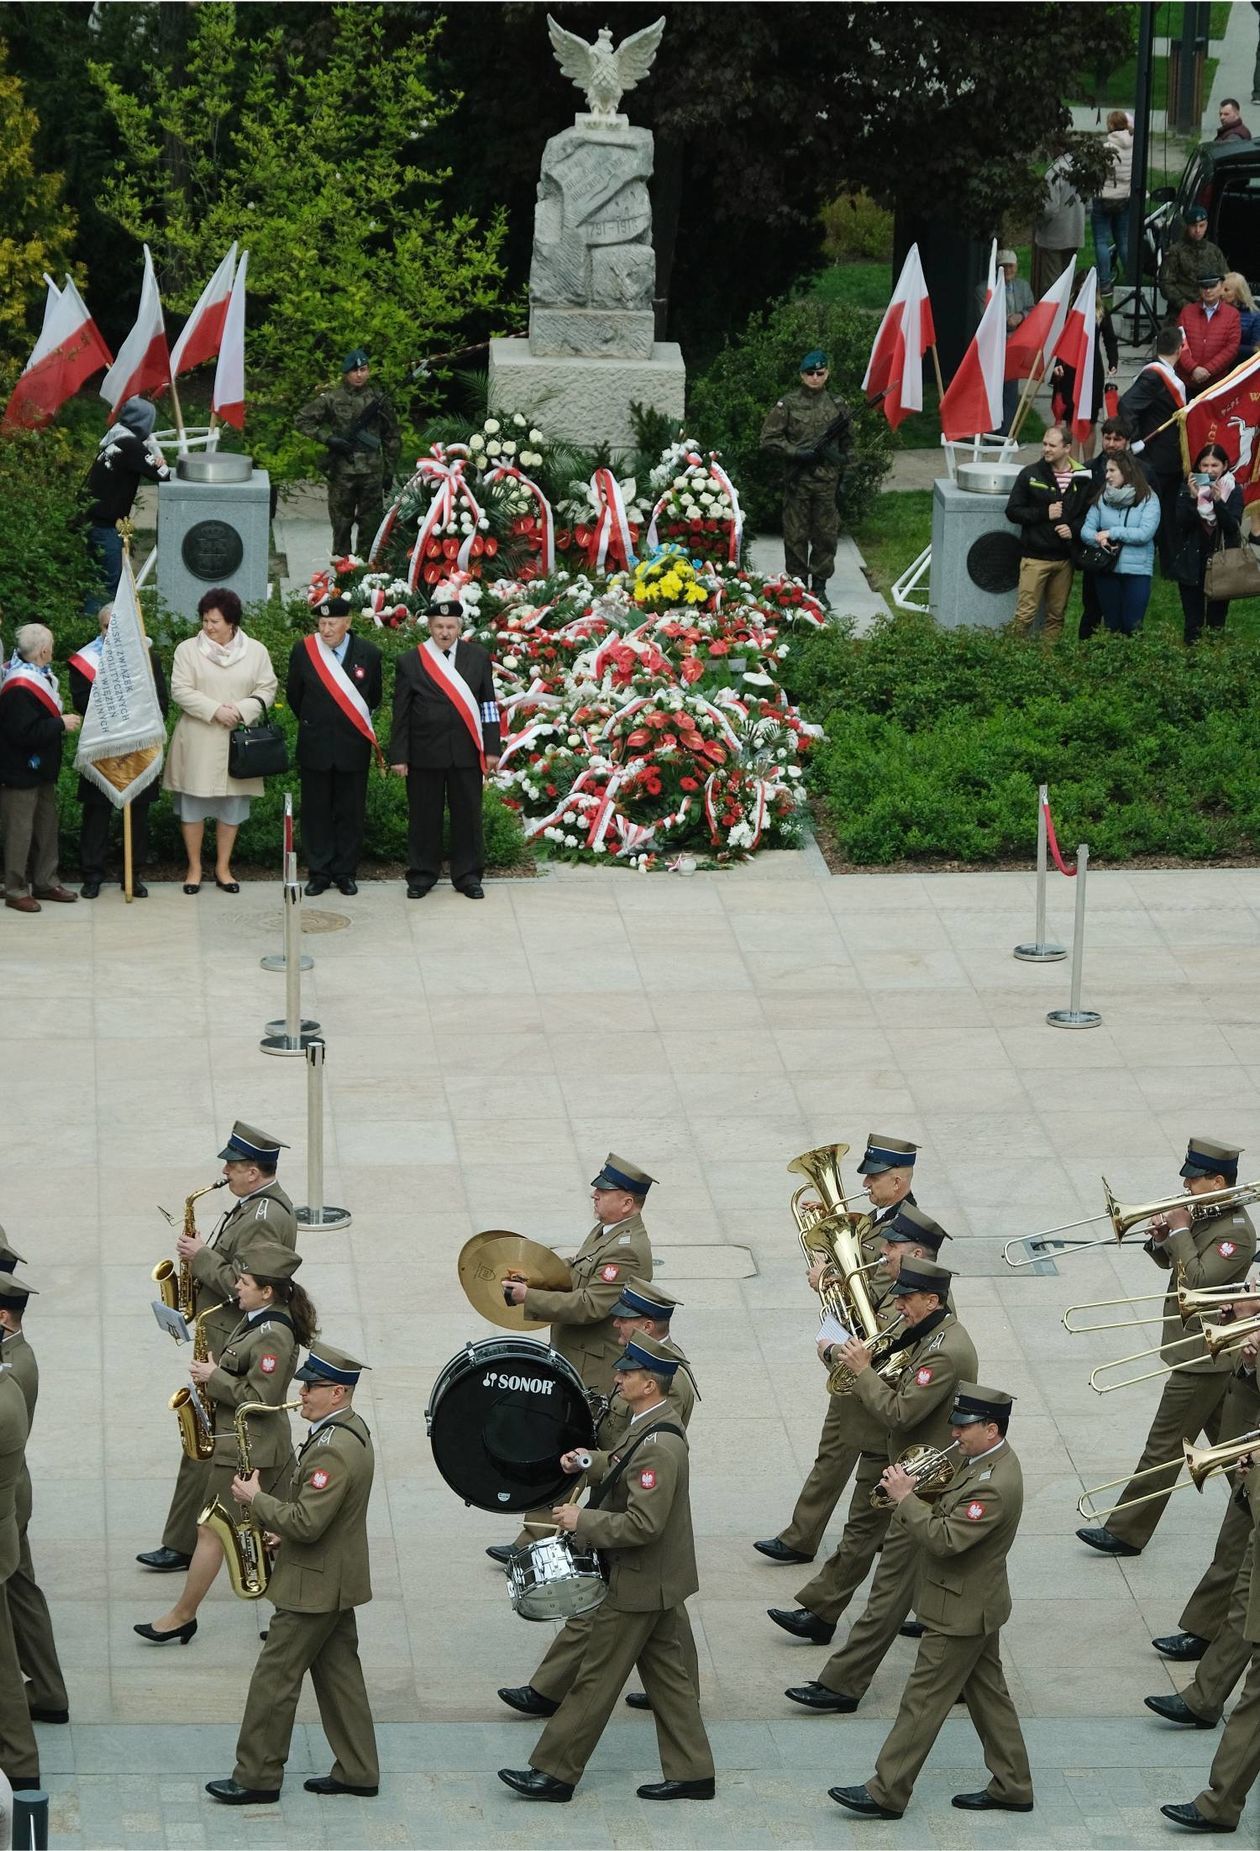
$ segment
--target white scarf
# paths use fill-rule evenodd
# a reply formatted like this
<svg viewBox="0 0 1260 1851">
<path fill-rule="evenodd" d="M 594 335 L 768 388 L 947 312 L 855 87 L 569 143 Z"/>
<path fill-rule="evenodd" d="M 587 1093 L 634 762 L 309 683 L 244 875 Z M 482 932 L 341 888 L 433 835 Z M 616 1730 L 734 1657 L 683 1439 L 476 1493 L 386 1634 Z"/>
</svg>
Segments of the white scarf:
<svg viewBox="0 0 1260 1851">
<path fill-rule="evenodd" d="M 197 642 L 200 652 L 218 666 L 225 668 L 233 665 L 244 656 L 248 639 L 239 627 L 231 642 L 225 646 L 215 643 L 204 630 L 198 631 Z"/>
</svg>

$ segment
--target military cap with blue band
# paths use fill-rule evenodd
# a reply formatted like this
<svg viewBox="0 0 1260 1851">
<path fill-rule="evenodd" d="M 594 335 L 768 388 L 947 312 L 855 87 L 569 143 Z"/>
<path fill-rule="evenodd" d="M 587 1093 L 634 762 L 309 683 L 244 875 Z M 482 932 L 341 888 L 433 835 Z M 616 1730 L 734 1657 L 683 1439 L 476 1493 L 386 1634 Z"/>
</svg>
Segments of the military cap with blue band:
<svg viewBox="0 0 1260 1851">
<path fill-rule="evenodd" d="M 886 1242 L 905 1242 L 929 1247 L 935 1255 L 943 1242 L 952 1236 L 912 1203 L 902 1203 L 893 1216 L 877 1224 L 876 1234 Z"/>
<path fill-rule="evenodd" d="M 1189 1140 L 1186 1157 L 1180 1171 L 1181 1177 L 1187 1179 L 1206 1177 L 1219 1174 L 1231 1185 L 1237 1181 L 1238 1163 L 1243 1149 L 1193 1135 Z"/>
<path fill-rule="evenodd" d="M 950 1416 L 950 1425 L 962 1426 L 989 1421 L 999 1421 L 1003 1417 L 1009 1417 L 1014 1398 L 1005 1392 L 969 1382 L 960 1382 L 956 1388 L 954 1404 Z"/>
<path fill-rule="evenodd" d="M 610 1152 L 597 1176 L 592 1180 L 591 1187 L 598 1189 L 620 1189 L 637 1196 L 644 1196 L 656 1180 L 615 1153 Z"/>
<path fill-rule="evenodd" d="M 954 1275 L 950 1270 L 927 1259 L 916 1259 L 911 1262 L 902 1262 L 898 1276 L 891 1288 L 892 1295 L 902 1296 L 918 1292 L 927 1292 L 936 1294 L 943 1300 L 947 1297 L 950 1284 Z"/>
<path fill-rule="evenodd" d="M 614 1372 L 627 1372 L 635 1370 L 645 1370 L 671 1381 L 685 1359 L 678 1354 L 667 1351 L 658 1340 L 645 1334 L 637 1334 L 627 1340 L 625 1351 L 613 1364 Z"/>
<path fill-rule="evenodd" d="M 666 1322 L 680 1302 L 654 1285 L 638 1279 L 623 1284 L 620 1298 L 614 1305 L 609 1315 L 613 1317 L 645 1317 Z"/>
<path fill-rule="evenodd" d="M 869 1133 L 865 1152 L 862 1161 L 858 1166 L 858 1174 L 878 1174 L 896 1168 L 912 1168 L 919 1147 L 913 1143 L 875 1133 Z"/>
<path fill-rule="evenodd" d="M 295 1372 L 294 1379 L 314 1386 L 334 1384 L 353 1387 L 358 1383 L 360 1375 L 368 1366 L 324 1342 L 310 1345 L 306 1361 Z"/>
<path fill-rule="evenodd" d="M 276 1167 L 280 1150 L 290 1148 L 280 1140 L 242 1121 L 235 1121 L 225 1148 L 218 1153 L 220 1158 L 227 1162 L 252 1162 L 268 1168 Z"/>
</svg>

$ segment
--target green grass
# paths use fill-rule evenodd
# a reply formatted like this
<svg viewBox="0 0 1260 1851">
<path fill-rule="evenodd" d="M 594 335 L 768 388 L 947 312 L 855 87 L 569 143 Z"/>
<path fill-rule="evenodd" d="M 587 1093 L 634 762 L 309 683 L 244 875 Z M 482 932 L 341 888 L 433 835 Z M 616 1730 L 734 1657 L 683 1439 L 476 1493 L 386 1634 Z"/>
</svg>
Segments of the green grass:
<svg viewBox="0 0 1260 1851">
<path fill-rule="evenodd" d="M 1155 37 L 1177 37 L 1181 33 L 1185 6 L 1165 0 L 1156 8 L 1153 29 Z M 1209 40 L 1219 40 L 1223 38 L 1227 28 L 1230 11 L 1230 0 L 1214 0 L 1210 7 Z"/>
<path fill-rule="evenodd" d="M 1099 81 L 1093 73 L 1078 73 L 1073 82 L 1074 93 L 1069 100 L 1070 106 L 1132 109 L 1137 91 L 1137 65 L 1135 56 L 1125 60 Z M 1169 59 L 1163 55 L 1152 58 L 1152 96 L 1154 108 L 1167 108 L 1170 104 Z M 1217 59 L 1208 56 L 1204 62 L 1203 93 L 1206 100 L 1211 98 L 1219 65 Z"/>
<path fill-rule="evenodd" d="M 813 293 L 826 302 L 882 313 L 888 305 L 891 292 L 891 267 L 887 261 L 853 261 L 832 265 L 821 273 L 815 281 Z"/>
</svg>

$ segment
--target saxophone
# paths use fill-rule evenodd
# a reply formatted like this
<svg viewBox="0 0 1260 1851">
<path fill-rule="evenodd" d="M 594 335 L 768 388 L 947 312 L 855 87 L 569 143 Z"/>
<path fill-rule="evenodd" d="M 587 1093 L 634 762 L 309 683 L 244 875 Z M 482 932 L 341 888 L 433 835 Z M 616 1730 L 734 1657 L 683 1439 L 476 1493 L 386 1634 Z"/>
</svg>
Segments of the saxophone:
<svg viewBox="0 0 1260 1851">
<path fill-rule="evenodd" d="M 217 1498 L 200 1514 L 198 1522 L 213 1531 L 223 1545 L 233 1592 L 238 1598 L 253 1600 L 265 1595 L 270 1577 L 270 1563 L 262 1528 L 253 1514 L 252 1506 L 236 1505 L 238 1516 L 231 1517 Z M 248 1432 L 248 1416 L 255 1414 L 276 1414 L 298 1408 L 301 1402 L 295 1400 L 277 1405 L 260 1402 L 246 1403 L 236 1409 L 233 1417 L 236 1438 L 238 1475 L 245 1479 L 253 1469 Z"/>
<path fill-rule="evenodd" d="M 167 1405 L 177 1414 L 183 1451 L 193 1461 L 206 1461 L 212 1456 L 214 1448 L 214 1409 L 209 1397 L 200 1385 L 191 1383 L 177 1390 Z M 193 1361 L 209 1361 L 209 1341 L 204 1329 L 204 1320 L 223 1308 L 228 1301 L 221 1301 L 192 1320 L 194 1332 Z"/>
<path fill-rule="evenodd" d="M 170 1309 L 177 1309 L 188 1324 L 194 1321 L 194 1286 L 190 1263 L 183 1260 L 177 1262 L 163 1258 L 152 1270 L 151 1279 L 158 1288 L 163 1303 Z M 194 1205 L 202 1196 L 226 1185 L 228 1178 L 223 1177 L 195 1191 L 185 1199 L 182 1227 L 182 1234 L 193 1238 L 197 1233 Z M 175 1217 L 159 1204 L 159 1211 L 171 1226 L 176 1226 Z"/>
</svg>

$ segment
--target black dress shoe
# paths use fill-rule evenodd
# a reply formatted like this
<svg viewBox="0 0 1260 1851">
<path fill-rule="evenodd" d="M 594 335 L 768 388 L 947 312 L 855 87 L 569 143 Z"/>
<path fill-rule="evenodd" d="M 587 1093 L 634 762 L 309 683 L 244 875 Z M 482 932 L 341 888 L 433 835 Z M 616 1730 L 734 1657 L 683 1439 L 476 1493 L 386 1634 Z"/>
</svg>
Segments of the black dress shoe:
<svg viewBox="0 0 1260 1851">
<path fill-rule="evenodd" d="M 549 1775 L 531 1767 L 523 1770 L 503 1769 L 498 1770 L 498 1778 L 525 1798 L 566 1803 L 572 1798 L 574 1787 L 562 1782 Z"/>
<path fill-rule="evenodd" d="M 1210 1642 L 1198 1635 L 1186 1631 L 1177 1634 L 1156 1638 L 1151 1641 L 1153 1648 L 1166 1658 L 1180 1662 L 1196 1662 L 1202 1658 Z"/>
<path fill-rule="evenodd" d="M 331 879 L 326 875 L 320 874 L 310 876 L 304 888 L 305 897 L 317 897 L 328 891 L 332 884 Z"/>
<path fill-rule="evenodd" d="M 1135 1557 L 1141 1554 L 1140 1549 L 1126 1542 L 1104 1527 L 1082 1528 L 1076 1531 L 1077 1537 L 1098 1552 L 1119 1557 Z"/>
<path fill-rule="evenodd" d="M 992 1795 L 986 1789 L 976 1792 L 961 1793 L 953 1796 L 950 1804 L 957 1809 L 976 1812 L 992 1810 L 1002 1810 L 1011 1812 L 1026 1813 L 1034 1810 L 1034 1801 L 1020 1802 L 1004 1800 Z"/>
<path fill-rule="evenodd" d="M 790 1700 L 805 1707 L 818 1711 L 832 1711 L 840 1713 L 851 1713 L 859 1707 L 859 1699 L 834 1692 L 815 1680 L 802 1687 L 793 1687 L 786 1690 L 784 1694 Z"/>
<path fill-rule="evenodd" d="M 480 883 L 473 882 L 463 886 L 458 890 L 466 897 L 475 900 L 480 900 L 484 898 L 484 890 Z"/>
<path fill-rule="evenodd" d="M 132 895 L 133 899 L 143 899 L 149 897 L 149 890 L 142 880 L 133 880 L 132 891 Z"/>
<path fill-rule="evenodd" d="M 652 1705 L 645 1691 L 632 1691 L 627 1694 L 624 1699 L 625 1704 L 632 1708 L 644 1711 L 651 1711 Z"/>
<path fill-rule="evenodd" d="M 506 1566 L 513 1559 L 517 1552 L 515 1544 L 488 1546 L 485 1550 L 485 1554 L 498 1564 Z"/>
<path fill-rule="evenodd" d="M 406 893 L 407 899 L 418 899 L 427 896 L 432 890 L 434 883 L 408 883 Z"/>
<path fill-rule="evenodd" d="M 82 884 L 80 892 L 82 898 L 91 900 L 100 896 L 102 882 L 97 879 L 85 879 Z"/>
<path fill-rule="evenodd" d="M 218 1802 L 229 1805 L 266 1804 L 279 1802 L 280 1790 L 261 1790 L 242 1787 L 234 1779 L 215 1780 L 206 1784 L 205 1791 Z"/>
<path fill-rule="evenodd" d="M 304 1790 L 323 1796 L 342 1794 L 360 1797 L 376 1797 L 379 1793 L 379 1786 L 356 1786 L 341 1782 L 330 1776 L 314 1777 L 304 1781 Z"/>
<path fill-rule="evenodd" d="M 142 1565 L 157 1572 L 182 1572 L 190 1566 L 191 1556 L 166 1548 L 162 1547 L 152 1551 L 139 1554 L 135 1559 Z"/>
<path fill-rule="evenodd" d="M 658 1801 L 669 1801 L 677 1799 L 709 1800 L 715 1797 L 715 1779 L 710 1777 L 705 1779 L 687 1780 L 666 1780 L 639 1786 L 636 1790 L 637 1796 L 644 1799 Z"/>
<path fill-rule="evenodd" d="M 808 1609 L 800 1608 L 793 1610 L 769 1609 L 767 1613 L 774 1623 L 794 1636 L 819 1644 L 830 1644 L 834 1638 L 835 1626 L 820 1619 Z"/>
<path fill-rule="evenodd" d="M 1226 1825 L 1209 1820 L 1203 1816 L 1192 1802 L 1183 1804 L 1167 1804 L 1160 1807 L 1161 1814 L 1176 1824 L 1194 1831 L 1232 1833 L 1238 1828 L 1234 1825 Z"/>
<path fill-rule="evenodd" d="M 793 1549 L 776 1537 L 770 1539 L 755 1541 L 753 1545 L 755 1549 L 768 1559 L 778 1564 L 802 1564 L 813 1561 L 813 1556 Z"/>
<path fill-rule="evenodd" d="M 197 1632 L 198 1623 L 195 1618 L 179 1627 L 161 1632 L 149 1623 L 141 1623 L 133 1626 L 133 1631 L 147 1641 L 158 1645 L 162 1645 L 176 1640 L 183 1645 L 190 1642 Z"/>
<path fill-rule="evenodd" d="M 1194 1712 L 1179 1693 L 1148 1696 L 1143 1699 L 1145 1707 L 1170 1722 L 1199 1729 L 1212 1729 L 1218 1726 L 1218 1720 L 1209 1720 Z"/>
<path fill-rule="evenodd" d="M 829 1798 L 862 1817 L 884 1819 L 900 1819 L 904 1814 L 884 1807 L 872 1799 L 864 1786 L 850 1787 L 833 1787 L 828 1790 Z"/>
<path fill-rule="evenodd" d="M 899 1629 L 899 1635 L 903 1637 L 918 1639 L 923 1637 L 928 1629 L 923 1623 L 916 1620 L 908 1620 Z"/>
<path fill-rule="evenodd" d="M 496 1693 L 504 1703 L 519 1713 L 533 1716 L 548 1717 L 554 1714 L 559 1707 L 559 1703 L 545 1696 L 530 1685 L 520 1687 L 502 1687 Z"/>
<path fill-rule="evenodd" d="M 336 884 L 341 894 L 348 897 L 356 896 L 359 890 L 357 882 L 351 877 L 346 876 L 337 878 Z"/>
</svg>

